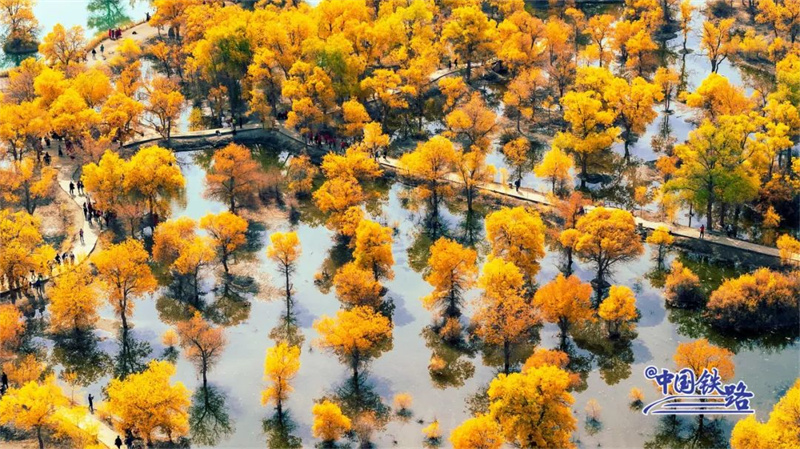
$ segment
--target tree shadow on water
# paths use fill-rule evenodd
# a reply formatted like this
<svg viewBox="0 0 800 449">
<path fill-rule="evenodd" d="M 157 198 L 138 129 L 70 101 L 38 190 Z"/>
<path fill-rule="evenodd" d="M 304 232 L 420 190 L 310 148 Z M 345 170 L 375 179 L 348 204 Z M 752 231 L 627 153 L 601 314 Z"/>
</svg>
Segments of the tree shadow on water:
<svg viewBox="0 0 800 449">
<path fill-rule="evenodd" d="M 656 431 L 650 439 L 644 443 L 644 449 L 698 449 L 728 447 L 726 421 L 721 419 L 707 419 L 701 416 L 694 417 L 686 416 L 667 415 L 660 418 L 656 427 Z"/>
<path fill-rule="evenodd" d="M 52 361 L 63 366 L 65 372 L 73 373 L 77 376 L 76 380 L 79 385 L 86 386 L 96 382 L 108 373 L 112 365 L 112 360 L 110 356 L 99 348 L 99 338 L 91 332 L 82 332 L 66 335 L 60 335 L 53 337 L 54 345 L 52 353 Z"/>
<path fill-rule="evenodd" d="M 191 432 L 191 438 L 194 443 L 207 446 L 216 446 L 226 437 L 232 434 L 235 429 L 230 417 L 225 394 L 213 385 L 209 385 L 206 389 L 200 388 L 192 395 L 192 401 L 189 411 L 189 421 Z"/>
<path fill-rule="evenodd" d="M 267 438 L 267 447 L 271 449 L 297 449 L 303 447 L 301 438 L 291 434 L 296 429 L 296 425 L 288 411 L 284 411 L 282 419 L 278 418 L 277 414 L 270 418 L 264 419 L 262 423 L 264 433 Z"/>
<path fill-rule="evenodd" d="M 123 379 L 131 374 L 142 372 L 146 369 L 149 361 L 152 350 L 151 346 L 147 341 L 137 340 L 130 331 L 120 330 L 119 337 L 120 350 L 114 358 L 114 376 Z"/>
</svg>

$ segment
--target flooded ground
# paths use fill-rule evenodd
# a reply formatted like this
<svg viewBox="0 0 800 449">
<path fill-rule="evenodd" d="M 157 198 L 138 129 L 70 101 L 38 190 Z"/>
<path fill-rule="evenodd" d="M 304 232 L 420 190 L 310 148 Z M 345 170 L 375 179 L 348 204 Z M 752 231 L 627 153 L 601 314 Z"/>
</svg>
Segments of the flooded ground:
<svg viewBox="0 0 800 449">
<path fill-rule="evenodd" d="M 669 420 L 646 416 L 628 406 L 628 392 L 635 386 L 645 391 L 645 403 L 658 399 L 657 392 L 641 373 L 648 364 L 673 368 L 672 356 L 679 343 L 704 337 L 735 352 L 736 379 L 745 381 L 755 395 L 752 404 L 761 420 L 800 373 L 797 340 L 778 336 L 747 342 L 715 334 L 703 325 L 698 312 L 666 310 L 652 249 L 647 248 L 643 257 L 615 268 L 612 282 L 633 287 L 641 314 L 637 337 L 628 344 L 614 345 L 592 333 L 569 339 L 565 348 L 586 376 L 585 389 L 574 392 L 578 428 L 574 436 L 580 447 L 726 447 L 735 418 L 707 419 L 701 431 L 693 419 Z M 374 188 L 378 198 L 369 209 L 375 220 L 398 227 L 393 246 L 395 278 L 385 284 L 395 305 L 393 347 L 372 363 L 368 376 L 369 391 L 361 393 L 361 406 L 381 410 L 391 406 L 393 395 L 406 391 L 414 397 L 411 419 L 392 418 L 373 438 L 379 447 L 419 447 L 422 442 L 421 428 L 438 418 L 445 435 L 470 415 L 469 411 L 498 370 L 498 359 L 476 347 L 450 348 L 428 332 L 433 319 L 419 299 L 431 291 L 419 270 L 429 244 L 420 213 L 408 210 L 403 199 L 406 188 L 402 183 L 389 181 Z M 274 345 L 269 333 L 285 328 L 283 300 L 270 294 L 271 284 L 263 281 L 257 293 L 247 286 L 232 289 L 239 294 L 223 296 L 213 273 L 206 273 L 204 313 L 215 322 L 226 325 L 227 348 L 208 376 L 220 399 L 215 406 L 218 412 L 217 426 L 205 427 L 205 447 L 264 447 L 272 437 L 265 419 L 273 413 L 260 403 L 265 349 Z M 294 276 L 296 325 L 303 339 L 300 371 L 294 382 L 295 391 L 286 405 L 296 426 L 292 432 L 306 446 L 313 446 L 311 406 L 323 396 L 353 397 L 346 387 L 350 372 L 332 355 L 317 350 L 311 343 L 318 337 L 311 324 L 323 315 L 333 315 L 342 306 L 332 292 L 323 293 L 313 281 L 317 272 L 343 264 L 342 252 L 311 203 L 302 203 L 298 223 L 289 223 L 287 212 L 264 211 L 258 218 L 267 225 L 254 236 L 255 260 L 247 264 L 257 280 L 277 278 L 276 267 L 266 259 L 265 246 L 271 232 L 297 230 L 304 249 Z M 42 337 L 37 340 L 47 347 L 58 372 L 66 365 L 81 372 L 88 386 L 83 392 L 102 398 L 100 387 L 107 384 L 115 368 L 165 356 L 160 336 L 186 310 L 165 285 L 157 294 L 139 301 L 130 320 L 135 326 L 123 361 L 110 307 L 102 309 L 103 329 L 94 332 L 98 340 L 74 347 Z M 225 210 L 225 205 L 203 199 L 203 152 L 179 155 L 187 182 L 185 200 L 174 204 L 172 218 L 184 215 L 197 219 L 206 214 Z M 87 6 L 102 0 L 39 1 L 35 11 L 45 33 L 55 24 L 91 26 Z M 670 133 L 680 143 L 692 128 L 690 112 L 678 110 L 673 114 L 660 116 L 631 148 L 632 155 L 648 163 L 658 157 L 650 142 L 668 120 Z M 667 258 L 666 265 L 676 257 L 701 275 L 705 289 L 712 290 L 724 279 L 752 268 L 675 250 Z M 710 70 L 706 57 L 696 52 L 684 56 L 678 53 L 681 37 L 669 41 L 669 63 L 679 71 L 684 66 L 689 90 L 700 84 Z M 451 237 L 482 242 L 482 218 L 465 225 L 462 203 L 455 202 L 442 209 Z M 555 277 L 564 261 L 558 251 L 548 250 L 536 280 L 542 285 Z M 200 384 L 195 368 L 179 354 L 176 378 L 195 391 Z M 554 324 L 541 327 L 539 345 L 550 349 L 561 346 Z M 585 425 L 585 408 L 588 399 L 596 399 L 602 408 L 599 425 Z M 450 362 L 446 376 L 433 376 L 427 367 L 433 353 Z M 719 71 L 737 85 L 743 85 L 739 71 L 726 60 Z M 148 4 L 137 1 L 133 9 L 124 1 L 126 17 L 142 17 Z M 575 261 L 575 273 L 586 282 L 595 276 L 588 265 Z M 523 180 L 523 185 L 547 191 L 547 187 L 530 173 Z M 506 164 L 496 148 L 488 161 L 500 168 Z M 699 35 L 691 33 L 688 47 L 698 49 Z M 703 18 L 698 13 L 693 28 L 698 30 Z M 477 289 L 467 294 L 470 299 L 478 295 Z M 274 164 L 278 154 L 264 162 Z M 528 352 L 516 355 L 523 361 Z M 468 307 L 464 317 L 473 315 Z M 621 144 L 613 149 L 621 154 Z"/>
<path fill-rule="evenodd" d="M 672 356 L 678 343 L 705 336 L 735 352 L 736 378 L 746 382 L 755 395 L 753 405 L 762 419 L 796 378 L 799 366 L 797 341 L 744 342 L 716 335 L 700 323 L 698 312 L 666 310 L 656 264 L 649 248 L 641 258 L 616 268 L 612 281 L 633 287 L 642 316 L 638 324 L 638 337 L 627 344 L 613 346 L 599 333 L 568 340 L 567 349 L 586 375 L 586 389 L 575 393 L 574 410 L 580 426 L 574 437 L 584 447 L 679 447 L 684 439 L 709 440 L 697 447 L 726 447 L 734 419 L 707 420 L 702 434 L 698 434 L 694 421 L 686 418 L 675 424 L 629 409 L 627 395 L 632 386 L 645 390 L 645 403 L 657 399 L 657 392 L 641 373 L 648 364 L 673 368 Z M 422 227 L 423 217 L 402 207 L 403 185 L 398 181 L 376 187 L 375 192 L 381 197 L 371 205 L 372 218 L 386 224 L 399 224 L 393 246 L 395 279 L 387 282 L 388 296 L 395 302 L 393 348 L 372 363 L 367 383 L 378 401 L 364 405 L 380 410 L 391 405 L 394 394 L 408 391 L 414 398 L 412 419 L 402 420 L 394 416 L 374 437 L 378 446 L 418 447 L 422 441 L 421 428 L 437 418 L 446 434 L 469 416 L 469 407 L 497 373 L 500 361 L 474 347 L 461 351 L 448 347 L 427 331 L 433 319 L 419 299 L 432 289 L 414 267 L 426 258 L 427 240 Z M 214 293 L 216 279 L 209 273 L 205 284 L 204 311 L 214 321 L 227 325 L 228 344 L 218 365 L 209 374 L 210 383 L 221 393 L 233 430 L 209 441 L 208 447 L 262 447 L 267 440 L 263 421 L 273 412 L 260 405 L 265 350 L 274 344 L 269 333 L 284 326 L 282 297 L 270 297 L 270 281 L 264 282 L 259 293 L 244 293 L 238 298 Z M 273 231 L 297 230 L 303 249 L 294 278 L 296 323 L 303 338 L 300 372 L 294 382 L 295 391 L 286 405 L 297 427 L 291 434 L 302 439 L 303 446 L 311 446 L 312 404 L 324 396 L 352 394 L 346 388 L 350 371 L 332 355 L 319 351 L 310 343 L 318 337 L 311 324 L 323 315 L 333 315 L 342 306 L 332 292 L 322 293 L 314 281 L 315 272 L 344 263 L 330 231 L 324 227 L 312 204 L 299 204 L 300 221 L 292 226 L 288 220 L 269 218 L 269 225 L 257 235 L 256 278 L 277 278 L 276 267 L 265 257 L 265 245 Z M 158 294 L 138 302 L 132 318 L 134 340 L 150 344 L 151 355 L 140 354 L 142 362 L 165 352 L 159 338 L 176 318 L 184 316 L 185 306 L 164 287 Z M 207 213 L 224 210 L 225 205 L 203 199 L 203 151 L 179 155 L 187 182 L 185 200 L 174 206 L 173 217 L 186 216 L 198 219 Z M 676 251 L 668 259 L 679 258 L 699 274 L 707 288 L 712 290 L 724 277 L 733 276 L 747 269 Z M 451 237 L 464 239 L 462 205 L 454 202 L 443 214 Z M 558 251 L 548 250 L 536 280 L 541 284 L 555 277 L 564 261 Z M 195 391 L 201 385 L 194 367 L 181 356 L 177 357 L 177 378 Z M 109 332 L 96 331 L 102 340 L 97 350 L 112 355 L 113 363 L 119 363 L 117 337 Z M 594 397 L 602 407 L 599 426 L 584 426 L 586 402 Z M 560 345 L 557 328 L 547 323 L 540 331 L 540 347 L 556 348 Z M 432 376 L 427 367 L 433 352 L 451 362 L 447 376 Z M 108 381 L 110 370 L 94 379 L 87 391 L 101 397 L 100 387 Z M 595 277 L 591 268 L 577 261 L 575 273 L 586 282 Z M 71 360 L 79 365 L 98 363 L 99 357 Z M 478 234 L 472 235 L 480 243 L 482 222 L 472 223 Z M 106 306 L 101 315 L 108 320 L 115 319 L 112 310 Z M 521 351 L 518 357 L 523 360 L 529 352 Z M 264 211 L 264 217 L 282 216 Z M 470 299 L 479 293 L 471 290 Z"/>
</svg>

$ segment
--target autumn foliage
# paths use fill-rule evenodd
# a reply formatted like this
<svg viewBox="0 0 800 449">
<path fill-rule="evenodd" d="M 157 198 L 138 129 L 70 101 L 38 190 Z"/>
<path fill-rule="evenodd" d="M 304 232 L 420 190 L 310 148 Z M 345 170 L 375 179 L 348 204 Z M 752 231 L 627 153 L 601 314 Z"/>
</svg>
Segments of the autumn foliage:
<svg viewBox="0 0 800 449">
<path fill-rule="evenodd" d="M 707 305 L 707 315 L 713 324 L 721 328 L 740 331 L 762 331 L 766 329 L 796 329 L 800 322 L 800 317 L 797 312 L 800 308 L 800 280 L 796 273 L 785 274 L 762 268 L 750 274 L 746 274 L 734 279 L 727 279 L 711 296 Z"/>
<path fill-rule="evenodd" d="M 114 421 L 116 430 L 123 435 L 126 429 L 136 429 L 148 444 L 153 442 L 157 434 L 170 435 L 174 438 L 188 433 L 189 427 L 188 422 L 189 392 L 181 382 L 171 384 L 170 380 L 176 371 L 175 366 L 165 361 L 152 361 L 144 372 L 128 375 L 124 380 L 112 379 L 107 388 L 108 401 L 103 404 L 106 412 L 118 418 Z"/>
</svg>

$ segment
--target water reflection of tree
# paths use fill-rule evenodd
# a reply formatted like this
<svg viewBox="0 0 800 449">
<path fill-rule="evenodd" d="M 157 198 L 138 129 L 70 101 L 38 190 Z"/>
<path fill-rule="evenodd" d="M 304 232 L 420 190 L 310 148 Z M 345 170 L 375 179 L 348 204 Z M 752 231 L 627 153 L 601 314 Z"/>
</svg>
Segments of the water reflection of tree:
<svg viewBox="0 0 800 449">
<path fill-rule="evenodd" d="M 316 277 L 315 284 L 323 294 L 327 294 L 333 286 L 333 278 L 340 267 L 353 260 L 352 252 L 348 245 L 348 241 L 338 237 L 328 251 L 328 256 L 323 262 L 320 268 L 320 275 Z"/>
<path fill-rule="evenodd" d="M 294 449 L 302 447 L 302 439 L 291 434 L 295 430 L 296 426 L 288 411 L 284 411 L 282 419 L 278 419 L 277 415 L 263 421 L 263 430 L 267 437 L 267 447 L 271 449 Z"/>
<path fill-rule="evenodd" d="M 137 373 L 145 370 L 150 359 L 149 357 L 152 351 L 150 344 L 145 341 L 137 340 L 130 331 L 122 329 L 119 334 L 119 340 L 120 348 L 114 360 L 114 376 L 123 379 L 131 374 Z"/>
<path fill-rule="evenodd" d="M 421 231 L 415 231 L 414 238 L 412 244 L 407 248 L 408 264 L 415 272 L 421 273 L 427 266 L 427 262 L 430 256 L 430 248 L 434 242 L 428 233 Z"/>
<path fill-rule="evenodd" d="M 784 332 L 765 332 L 758 334 L 748 334 L 724 332 L 713 327 L 703 316 L 703 311 L 684 309 L 668 308 L 668 319 L 675 327 L 678 334 L 694 339 L 705 338 L 713 344 L 737 353 L 743 350 L 752 350 L 756 349 L 763 353 L 777 353 L 794 344 L 800 336 L 800 331 L 795 329 Z"/>
<path fill-rule="evenodd" d="M 459 225 L 460 234 L 458 239 L 461 243 L 471 247 L 480 242 L 483 235 L 484 226 L 483 223 L 484 215 L 473 210 L 466 212 L 464 218 Z"/>
<path fill-rule="evenodd" d="M 270 331 L 269 338 L 273 340 L 278 344 L 284 342 L 291 346 L 301 346 L 304 342 L 305 338 L 296 322 L 296 317 L 282 314 L 279 319 L 279 323 Z"/>
<path fill-rule="evenodd" d="M 226 326 L 233 326 L 241 323 L 249 318 L 251 307 L 251 303 L 248 298 L 258 293 L 259 289 L 258 285 L 252 277 L 246 276 L 231 275 L 223 277 L 223 283 L 215 289 L 217 293 L 213 301 L 208 302 L 204 300 L 191 304 L 181 300 L 178 289 L 171 285 L 167 287 L 166 293 L 156 300 L 156 307 L 161 321 L 171 324 L 190 319 L 196 310 L 200 311 L 205 318 L 218 325 Z"/>
<path fill-rule="evenodd" d="M 321 400 L 328 399 L 338 404 L 344 414 L 350 418 L 354 423 L 362 423 L 357 436 L 361 438 L 360 447 L 372 447 L 369 438 L 374 431 L 382 431 L 391 418 L 391 408 L 384 403 L 380 395 L 376 393 L 372 384 L 366 381 L 366 376 L 362 374 L 358 384 L 348 381 L 336 388 L 332 396 L 323 398 Z"/>
<path fill-rule="evenodd" d="M 216 387 L 210 385 L 206 388 L 200 388 L 193 394 L 191 406 L 189 410 L 189 420 L 192 441 L 197 444 L 209 446 L 216 446 L 224 438 L 233 433 L 234 429 L 226 402 L 226 395 Z"/>
<path fill-rule="evenodd" d="M 76 383 L 84 387 L 96 382 L 107 374 L 112 365 L 112 358 L 98 347 L 99 338 L 92 333 L 86 332 L 64 336 L 57 336 L 53 339 L 54 345 L 52 355 L 53 363 L 61 365 L 65 371 L 76 374 Z"/>
<path fill-rule="evenodd" d="M 426 345 L 431 351 L 431 363 L 428 367 L 432 383 L 436 388 L 443 389 L 452 387 L 458 388 L 464 385 L 465 381 L 474 375 L 475 367 L 471 361 L 462 357 L 474 358 L 476 352 L 474 347 L 462 339 L 455 342 L 445 341 L 440 335 L 437 329 L 431 326 L 427 326 L 422 330 L 421 335 L 425 339 Z"/>
<path fill-rule="evenodd" d="M 535 328 L 532 327 L 528 340 L 515 344 L 511 344 L 509 350 L 509 366 L 511 371 L 516 370 L 532 354 L 539 342 L 539 325 Z M 484 344 L 481 346 L 483 365 L 499 368 L 499 372 L 503 372 L 505 363 L 505 355 L 503 345 L 497 345 Z"/>
<path fill-rule="evenodd" d="M 587 389 L 588 385 L 586 380 L 593 367 L 593 356 L 582 354 L 577 346 L 571 341 L 567 339 L 562 339 L 557 349 L 568 355 L 568 362 L 565 368 L 568 372 L 575 373 L 578 375 L 581 381 L 580 384 L 573 385 L 572 389 L 578 393 Z"/>
<path fill-rule="evenodd" d="M 630 342 L 636 338 L 636 333 L 627 329 L 619 339 L 607 339 L 607 333 L 603 326 L 598 322 L 586 326 L 573 332 L 573 337 L 577 346 L 590 352 L 594 355 L 598 365 L 600 375 L 608 385 L 613 385 L 631 376 L 631 365 L 634 361 L 634 356 Z M 569 359 L 572 361 L 572 354 Z"/>
<path fill-rule="evenodd" d="M 725 421 L 721 419 L 706 419 L 702 417 L 680 417 L 673 415 L 667 415 L 659 418 L 655 434 L 643 444 L 645 449 L 679 449 L 690 448 L 694 449 L 727 447 L 726 433 L 723 427 Z"/>
<path fill-rule="evenodd" d="M 87 24 L 90 28 L 101 31 L 110 29 L 131 21 L 122 0 L 90 0 L 87 6 L 88 17 Z"/>
</svg>

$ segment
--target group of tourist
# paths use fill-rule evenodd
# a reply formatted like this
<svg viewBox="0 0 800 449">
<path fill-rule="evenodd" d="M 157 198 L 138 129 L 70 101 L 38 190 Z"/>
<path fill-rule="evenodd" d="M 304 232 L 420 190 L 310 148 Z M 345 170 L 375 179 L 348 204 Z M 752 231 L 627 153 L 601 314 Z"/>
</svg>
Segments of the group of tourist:
<svg viewBox="0 0 800 449">
<path fill-rule="evenodd" d="M 100 219 L 104 220 L 107 227 L 111 216 L 110 211 L 102 211 L 98 209 L 92 204 L 91 200 L 87 196 L 87 200 L 83 204 L 83 208 L 84 218 L 91 224 L 93 220 L 97 220 L 98 225 L 102 227 L 103 223 Z"/>
<path fill-rule="evenodd" d="M 317 146 L 326 146 L 329 150 L 333 150 L 337 148 L 337 145 L 343 152 L 347 147 L 347 142 L 343 139 L 340 143 L 337 138 L 328 134 L 320 132 L 321 133 L 314 133 L 312 132 L 305 135 L 309 142 L 313 143 Z"/>
<path fill-rule="evenodd" d="M 108 29 L 108 38 L 112 40 L 116 40 L 121 38 L 122 36 L 122 32 L 121 28 L 117 28 L 115 29 Z"/>
</svg>

